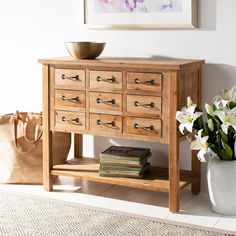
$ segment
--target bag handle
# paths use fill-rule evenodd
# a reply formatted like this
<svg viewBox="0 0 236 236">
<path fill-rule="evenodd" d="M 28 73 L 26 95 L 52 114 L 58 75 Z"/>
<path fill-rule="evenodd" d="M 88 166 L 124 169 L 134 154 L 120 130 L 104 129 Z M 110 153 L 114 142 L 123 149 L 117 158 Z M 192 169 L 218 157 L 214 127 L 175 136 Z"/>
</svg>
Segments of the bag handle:
<svg viewBox="0 0 236 236">
<path fill-rule="evenodd" d="M 28 121 L 23 121 L 22 116 L 19 111 L 16 111 L 16 119 L 21 120 L 24 124 L 25 122 L 25 126 L 23 123 L 23 131 L 24 137 L 26 140 L 27 141 L 31 143 L 35 143 L 39 141 L 42 136 L 43 132 L 42 125 L 42 112 L 38 117 L 38 118 L 36 122 L 35 132 L 36 136 L 35 134 L 35 138 L 34 140 L 30 140 L 27 136 L 27 131 Z"/>
<path fill-rule="evenodd" d="M 21 115 L 19 111 L 16 111 L 16 115 L 15 113 L 13 121 L 14 131 L 14 140 L 15 146 L 18 152 L 23 154 L 27 154 L 31 152 L 35 149 L 37 143 L 41 137 L 43 132 L 42 130 L 42 128 L 40 133 L 38 132 L 40 125 L 41 127 L 42 121 L 42 116 L 38 116 L 41 117 L 41 118 L 37 120 L 36 125 L 36 131 L 37 135 L 35 139 L 36 140 L 31 140 L 26 137 L 26 129 L 24 124 L 23 127 L 23 132 L 25 140 L 29 143 L 33 144 L 32 148 L 30 150 L 26 151 L 24 151 L 19 147 L 17 139 L 17 134 L 18 124 L 19 120 L 23 122 L 24 123 L 26 123 L 26 128 L 28 122 L 24 122 Z"/>
</svg>

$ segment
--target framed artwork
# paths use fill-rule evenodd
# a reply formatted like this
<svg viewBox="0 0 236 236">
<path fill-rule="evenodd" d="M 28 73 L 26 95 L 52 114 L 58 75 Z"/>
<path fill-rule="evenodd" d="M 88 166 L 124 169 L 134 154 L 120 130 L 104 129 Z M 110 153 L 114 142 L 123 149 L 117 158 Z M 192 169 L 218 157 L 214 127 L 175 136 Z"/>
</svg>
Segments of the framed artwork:
<svg viewBox="0 0 236 236">
<path fill-rule="evenodd" d="M 198 0 L 84 0 L 84 25 L 90 28 L 135 28 L 193 28 L 197 27 L 197 4 Z"/>
</svg>

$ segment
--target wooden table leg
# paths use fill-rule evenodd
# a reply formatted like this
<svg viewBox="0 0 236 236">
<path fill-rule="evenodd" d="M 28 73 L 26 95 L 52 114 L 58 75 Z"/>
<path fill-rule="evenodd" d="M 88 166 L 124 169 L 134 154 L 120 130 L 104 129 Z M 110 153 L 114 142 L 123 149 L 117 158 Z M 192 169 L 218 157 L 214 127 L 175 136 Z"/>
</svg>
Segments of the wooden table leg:
<svg viewBox="0 0 236 236">
<path fill-rule="evenodd" d="M 53 161 L 52 158 L 52 133 L 50 130 L 50 98 L 49 100 L 50 94 L 50 82 L 48 77 L 49 73 L 49 69 L 47 65 L 43 65 L 42 71 L 43 75 L 43 186 L 46 191 L 48 191 L 52 190 L 53 186 L 53 178 L 50 174 L 50 173 L 52 166 Z"/>
<path fill-rule="evenodd" d="M 194 194 L 198 194 L 200 192 L 201 188 L 201 162 L 198 160 L 197 155 L 197 151 L 192 151 L 192 162 L 191 164 L 192 168 L 191 168 L 195 179 L 192 183 L 191 188 L 192 193 Z"/>
<path fill-rule="evenodd" d="M 179 195 L 180 191 L 179 184 L 180 177 L 179 162 L 179 135 L 177 123 L 176 118 L 176 114 L 178 102 L 177 83 L 177 74 L 173 73 L 170 78 L 170 96 L 169 100 L 170 104 L 169 123 L 169 210 L 172 212 L 178 212 L 179 210 Z"/>
<path fill-rule="evenodd" d="M 43 140 L 43 186 L 46 191 L 51 191 L 53 188 L 53 177 L 50 173 L 52 166 L 52 161 L 53 163 L 52 156 L 52 133 L 50 130 L 47 134 L 44 129 Z"/>
<path fill-rule="evenodd" d="M 79 158 L 83 156 L 83 149 L 82 151 L 83 143 L 83 136 L 80 134 L 74 134 L 74 156 L 75 158 Z"/>
<path fill-rule="evenodd" d="M 179 182 L 180 176 L 179 178 L 180 173 L 179 168 L 179 144 L 177 135 L 175 135 L 173 134 L 170 140 L 169 149 L 169 210 L 174 213 L 179 211 L 179 195 L 180 191 L 179 186 Z"/>
</svg>

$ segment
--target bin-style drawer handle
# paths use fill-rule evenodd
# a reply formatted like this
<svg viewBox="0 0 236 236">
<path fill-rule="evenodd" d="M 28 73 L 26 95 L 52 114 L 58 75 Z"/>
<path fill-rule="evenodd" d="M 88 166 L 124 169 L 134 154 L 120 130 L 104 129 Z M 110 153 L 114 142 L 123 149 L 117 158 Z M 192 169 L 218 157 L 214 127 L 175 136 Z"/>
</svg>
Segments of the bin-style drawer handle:
<svg viewBox="0 0 236 236">
<path fill-rule="evenodd" d="M 97 103 L 103 103 L 107 104 L 107 103 L 115 105 L 116 104 L 116 100 L 115 99 L 109 100 L 105 100 L 104 102 L 101 98 L 97 98 L 96 102 L 97 100 Z"/>
<path fill-rule="evenodd" d="M 153 125 L 147 126 L 149 127 L 141 126 L 137 123 L 135 123 L 134 126 L 135 129 L 143 129 L 149 131 L 155 131 L 155 129 Z"/>
<path fill-rule="evenodd" d="M 142 104 L 137 101 L 134 101 L 134 106 L 138 107 L 141 106 L 147 108 L 154 108 L 155 107 L 155 103 L 153 102 L 146 104 Z"/>
<path fill-rule="evenodd" d="M 112 75 L 111 78 L 102 78 L 101 76 L 97 76 L 96 80 L 99 82 L 104 81 L 102 82 L 116 83 L 117 81 L 115 77 L 115 76 Z"/>
<path fill-rule="evenodd" d="M 62 120 L 63 122 L 67 122 L 78 125 L 82 125 L 82 123 L 81 123 L 79 118 L 70 119 L 66 119 L 65 115 L 64 117 L 63 115 Z"/>
<path fill-rule="evenodd" d="M 76 81 L 81 81 L 79 75 L 71 76 L 67 76 L 64 74 L 62 74 L 61 77 L 61 79 L 65 80 L 66 79 Z"/>
<path fill-rule="evenodd" d="M 80 103 L 81 102 L 79 97 L 77 96 L 78 97 L 67 98 L 67 97 L 63 95 L 61 98 L 63 101 L 67 101 Z"/>
<path fill-rule="evenodd" d="M 99 118 L 97 121 L 97 125 L 104 125 L 110 127 L 108 126 L 115 127 L 116 125 L 115 121 L 104 123 L 106 122 L 102 122 Z"/>
<path fill-rule="evenodd" d="M 155 84 L 155 80 L 151 79 L 151 80 L 144 81 L 140 81 L 140 79 L 136 78 L 134 80 L 135 84 L 145 84 L 154 85 Z"/>
</svg>

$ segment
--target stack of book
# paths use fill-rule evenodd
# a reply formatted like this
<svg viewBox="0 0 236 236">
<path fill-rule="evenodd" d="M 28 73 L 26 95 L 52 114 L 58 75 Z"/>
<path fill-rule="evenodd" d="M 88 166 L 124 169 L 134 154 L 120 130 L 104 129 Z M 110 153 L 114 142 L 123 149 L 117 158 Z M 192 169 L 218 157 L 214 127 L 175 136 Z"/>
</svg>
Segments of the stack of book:
<svg viewBox="0 0 236 236">
<path fill-rule="evenodd" d="M 120 177 L 139 178 L 143 178 L 148 169 L 150 165 L 148 159 L 151 155 L 150 148 L 123 147 L 125 146 L 111 146 L 100 154 L 100 175 L 106 177 Z"/>
</svg>

